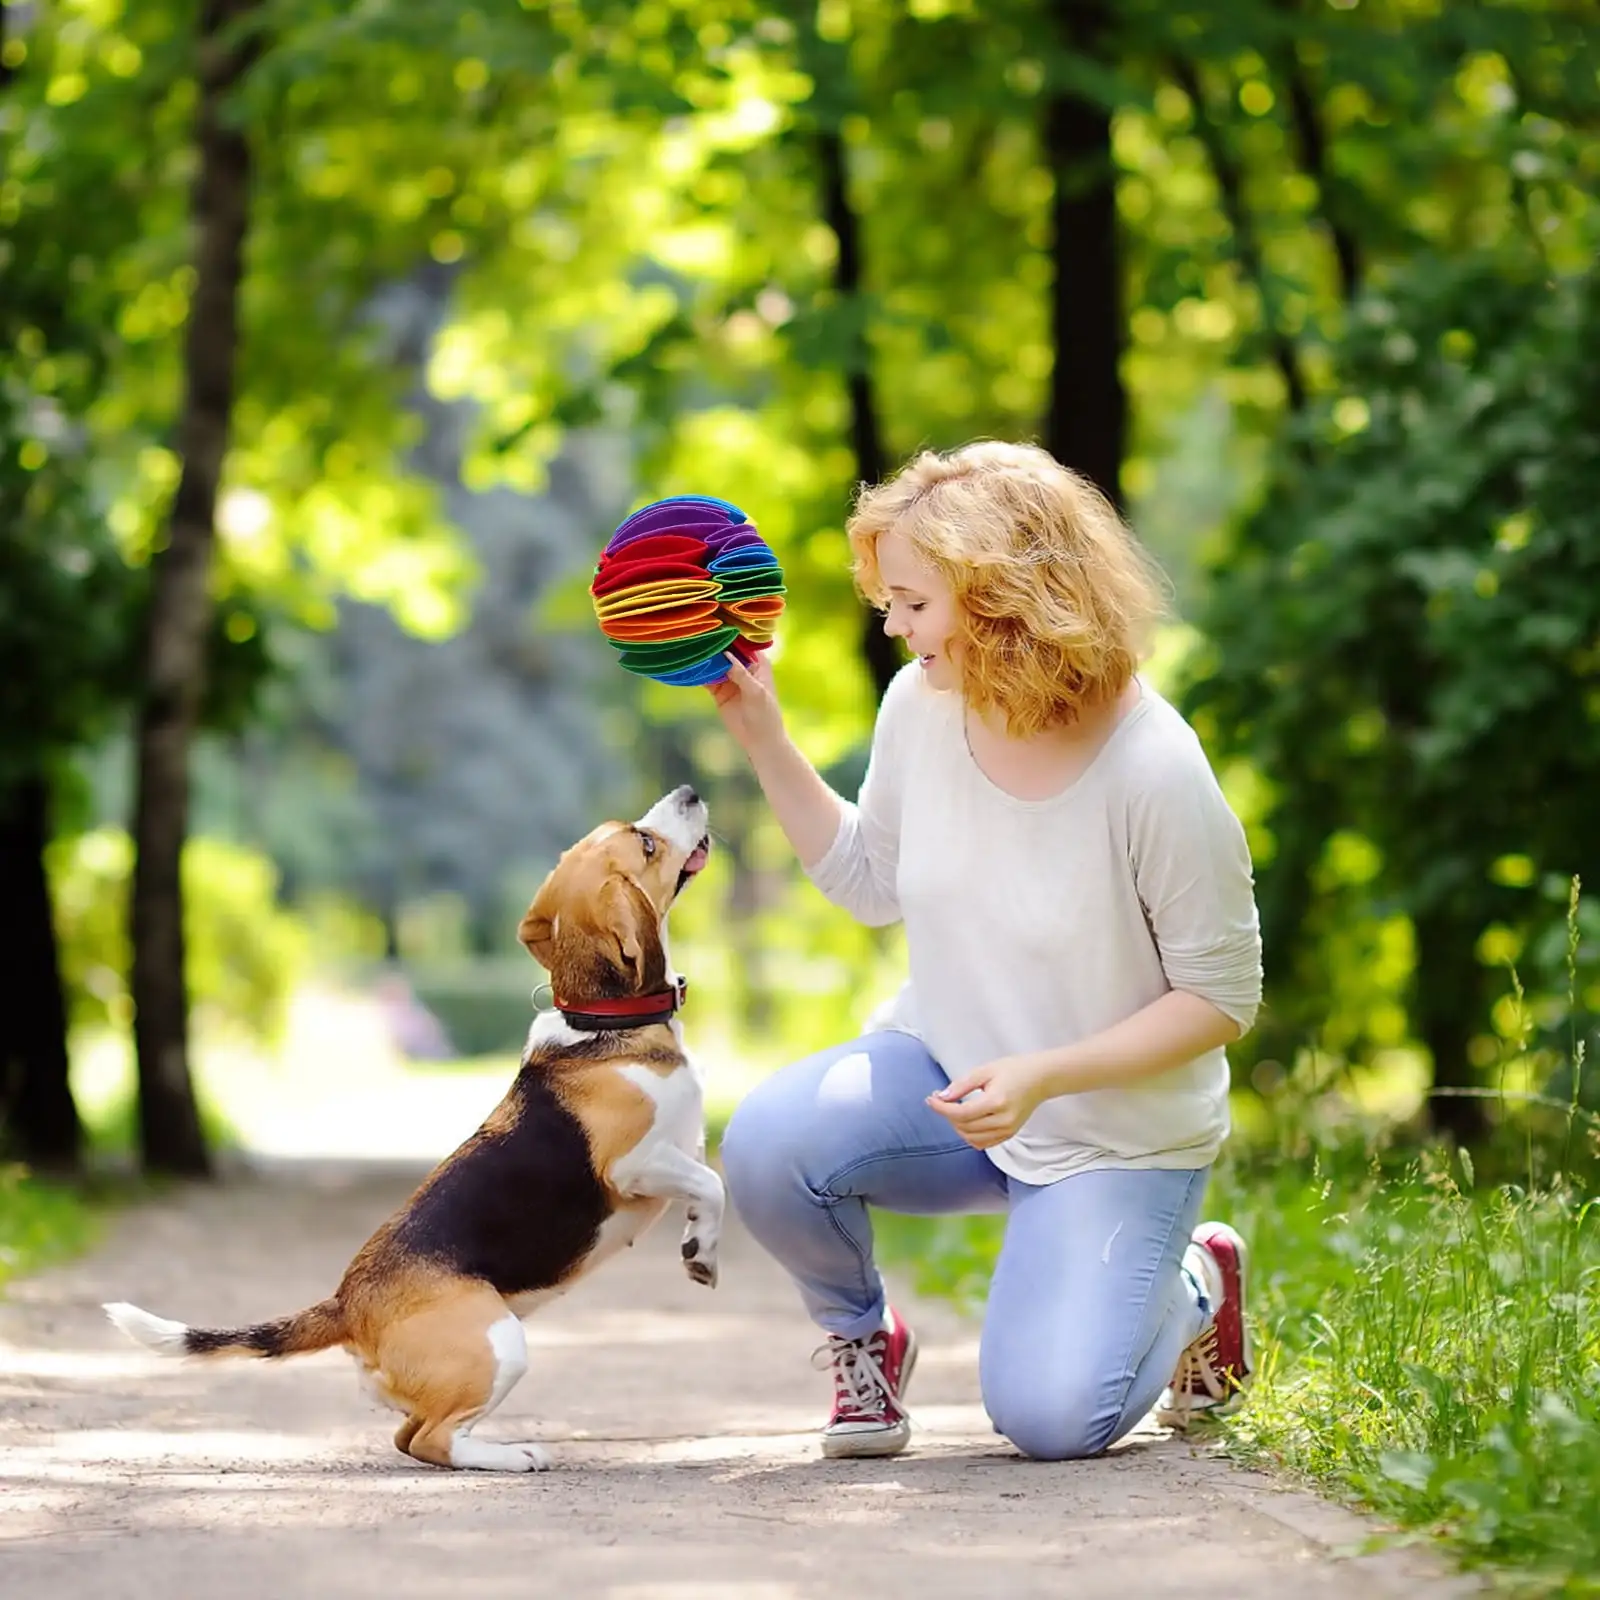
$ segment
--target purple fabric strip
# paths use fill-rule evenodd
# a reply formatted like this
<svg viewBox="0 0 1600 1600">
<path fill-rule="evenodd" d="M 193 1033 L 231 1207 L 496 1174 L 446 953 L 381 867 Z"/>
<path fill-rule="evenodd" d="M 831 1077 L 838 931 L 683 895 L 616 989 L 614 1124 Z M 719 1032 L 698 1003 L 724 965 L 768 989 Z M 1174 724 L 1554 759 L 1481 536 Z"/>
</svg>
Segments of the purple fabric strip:
<svg viewBox="0 0 1600 1600">
<path fill-rule="evenodd" d="M 716 525 L 728 525 L 734 521 L 725 510 L 718 506 L 685 497 L 659 502 L 637 511 L 619 525 L 616 535 L 631 534 L 642 526 L 657 528 L 687 524 L 710 523 Z"/>
<path fill-rule="evenodd" d="M 643 537 L 665 534 L 675 534 L 699 540 L 709 545 L 730 525 L 712 518 L 694 519 L 684 516 L 682 512 L 676 512 L 642 521 L 618 530 L 605 548 L 605 553 L 610 554 Z"/>
<path fill-rule="evenodd" d="M 759 546 L 765 549 L 765 542 L 756 531 L 752 523 L 733 524 L 708 536 L 701 535 L 715 557 L 736 549 Z"/>
</svg>

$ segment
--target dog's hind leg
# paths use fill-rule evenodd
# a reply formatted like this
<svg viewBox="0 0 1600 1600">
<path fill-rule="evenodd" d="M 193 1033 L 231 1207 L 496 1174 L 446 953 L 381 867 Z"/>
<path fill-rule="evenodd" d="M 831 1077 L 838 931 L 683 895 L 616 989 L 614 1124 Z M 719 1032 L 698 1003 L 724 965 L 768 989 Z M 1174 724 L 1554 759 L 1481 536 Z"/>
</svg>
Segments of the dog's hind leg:
<svg viewBox="0 0 1600 1600">
<path fill-rule="evenodd" d="M 552 1465 L 548 1454 L 538 1443 L 496 1443 L 471 1437 L 472 1427 L 501 1403 L 527 1370 L 526 1342 L 521 1323 L 494 1291 L 486 1288 L 419 1311 L 384 1332 L 379 1355 L 391 1391 L 410 1413 L 395 1436 L 396 1446 L 416 1459 L 446 1467 L 522 1473 L 543 1470 Z"/>
</svg>

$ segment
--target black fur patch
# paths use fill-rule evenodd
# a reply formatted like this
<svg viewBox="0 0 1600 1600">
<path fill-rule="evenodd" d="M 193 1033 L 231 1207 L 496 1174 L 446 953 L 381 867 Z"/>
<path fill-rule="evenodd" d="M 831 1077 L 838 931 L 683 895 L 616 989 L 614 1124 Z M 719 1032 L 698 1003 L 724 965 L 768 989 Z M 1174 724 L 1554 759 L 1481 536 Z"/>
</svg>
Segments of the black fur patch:
<svg viewBox="0 0 1600 1600">
<path fill-rule="evenodd" d="M 523 1067 L 510 1093 L 519 1103 L 510 1129 L 479 1129 L 453 1157 L 428 1180 L 396 1223 L 392 1240 L 404 1250 L 440 1261 L 456 1273 L 485 1280 L 504 1296 L 555 1286 L 590 1251 L 611 1206 L 594 1168 L 582 1123 L 557 1099 L 541 1063 L 534 1059 Z"/>
<path fill-rule="evenodd" d="M 267 1358 L 283 1355 L 284 1322 L 279 1321 L 232 1329 L 211 1329 L 189 1328 L 184 1335 L 184 1347 L 187 1354 L 204 1355 L 223 1350 L 252 1350 Z"/>
</svg>

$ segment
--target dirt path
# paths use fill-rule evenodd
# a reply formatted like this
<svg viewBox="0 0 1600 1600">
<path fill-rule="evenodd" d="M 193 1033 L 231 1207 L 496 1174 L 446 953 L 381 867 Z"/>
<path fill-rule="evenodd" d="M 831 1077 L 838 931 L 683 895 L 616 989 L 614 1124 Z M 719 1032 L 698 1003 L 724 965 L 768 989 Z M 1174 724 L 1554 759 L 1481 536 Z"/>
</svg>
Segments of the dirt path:
<svg viewBox="0 0 1600 1600">
<path fill-rule="evenodd" d="M 101 1319 L 99 1302 L 118 1297 L 191 1322 L 242 1322 L 296 1308 L 326 1293 L 364 1233 L 404 1194 L 416 1170 L 297 1162 L 256 1168 L 209 1192 L 186 1192 L 121 1217 L 96 1255 L 20 1286 L 0 1309 L 0 1594 L 172 1600 L 550 1595 L 628 1600 L 1016 1597 L 1258 1596 L 1439 1597 L 1467 1592 L 1416 1553 L 1350 1554 L 1367 1530 L 1355 1518 L 1150 1431 L 1089 1464 L 1027 1464 L 989 1431 L 976 1397 L 974 1332 L 941 1307 L 912 1304 L 924 1351 L 913 1396 L 920 1428 L 911 1453 L 890 1462 L 823 1463 L 814 1447 L 827 1381 L 807 1365 L 815 1341 L 781 1275 L 742 1234 L 729 1239 L 717 1292 L 690 1285 L 674 1261 L 677 1226 L 667 1226 L 528 1325 L 530 1374 L 484 1429 L 486 1437 L 544 1439 L 557 1452 L 559 1471 L 526 1479 L 447 1473 L 413 1463 L 390 1448 L 392 1420 L 359 1395 L 348 1359 L 334 1351 L 284 1366 L 167 1363 L 128 1344 Z"/>
</svg>

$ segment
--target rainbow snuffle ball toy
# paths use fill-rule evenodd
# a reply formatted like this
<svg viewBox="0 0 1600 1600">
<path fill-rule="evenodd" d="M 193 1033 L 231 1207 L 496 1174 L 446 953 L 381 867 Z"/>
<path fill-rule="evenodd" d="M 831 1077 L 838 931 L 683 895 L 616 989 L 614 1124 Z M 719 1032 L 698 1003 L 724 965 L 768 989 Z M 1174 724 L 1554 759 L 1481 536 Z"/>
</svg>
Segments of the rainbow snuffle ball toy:
<svg viewBox="0 0 1600 1600">
<path fill-rule="evenodd" d="M 617 529 L 601 555 L 590 589 L 598 624 L 626 670 L 671 686 L 709 685 L 727 676 L 729 651 L 747 663 L 771 643 L 784 603 L 783 574 L 774 554 L 741 509 L 727 501 L 709 496 L 683 495 L 659 500 L 630 515 Z"/>
</svg>

